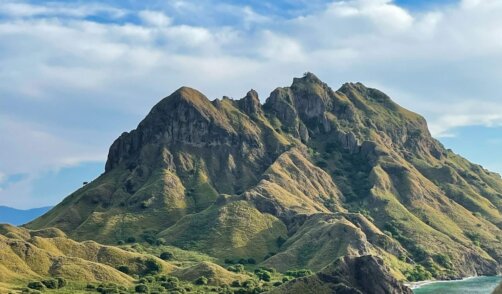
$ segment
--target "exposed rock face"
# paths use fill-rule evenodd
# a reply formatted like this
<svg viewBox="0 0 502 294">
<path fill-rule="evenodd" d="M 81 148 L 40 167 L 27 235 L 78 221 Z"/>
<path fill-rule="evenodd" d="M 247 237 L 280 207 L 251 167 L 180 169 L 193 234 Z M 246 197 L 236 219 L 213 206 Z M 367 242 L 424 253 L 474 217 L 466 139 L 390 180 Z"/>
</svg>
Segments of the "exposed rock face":
<svg viewBox="0 0 502 294">
<path fill-rule="evenodd" d="M 493 294 L 502 294 L 502 283 L 494 290 Z"/>
<path fill-rule="evenodd" d="M 385 267 L 382 260 L 373 256 L 363 256 L 355 258 L 345 257 L 339 260 L 329 267 L 325 269 L 318 274 L 319 279 L 326 283 L 341 283 L 357 289 L 364 293 L 373 293 L 377 294 L 394 293 L 413 293 L 410 289 L 397 282 Z"/>
<path fill-rule="evenodd" d="M 264 264 L 285 270 L 291 267 L 303 267 L 319 270 L 342 256 L 380 255 L 398 279 L 412 278 L 421 267 L 435 278 L 445 278 L 498 273 L 502 259 L 502 181 L 500 176 L 468 161 L 446 149 L 431 136 L 422 117 L 399 106 L 383 93 L 359 83 L 347 83 L 335 91 L 310 73 L 301 78 L 295 78 L 291 86 L 274 89 L 262 107 L 255 91 L 251 90 L 240 100 L 225 98 L 211 102 L 201 93 L 185 86 L 159 102 L 135 130 L 121 135 L 111 146 L 104 174 L 71 195 L 55 208 L 27 226 L 34 229 L 56 226 L 78 240 L 92 239 L 111 244 L 132 236 L 140 240 L 146 235 L 166 239 L 171 245 L 202 251 L 217 257 L 252 257 Z M 353 279 L 347 286 L 362 292 L 365 286 Z M 361 274 L 347 264 L 347 275 Z"/>
<path fill-rule="evenodd" d="M 294 280 L 280 287 L 271 293 L 313 293 L 320 294 L 324 293 L 371 294 L 412 294 L 413 292 L 407 287 L 398 282 L 391 274 L 385 266 L 382 259 L 372 256 L 367 255 L 358 257 L 347 257 L 341 258 L 330 265 L 315 275 Z"/>
<path fill-rule="evenodd" d="M 315 270 L 320 270 L 332 263 L 334 259 L 346 256 L 356 256 L 369 255 L 382 250 L 386 251 L 398 256 L 404 254 L 405 250 L 396 242 L 384 234 L 363 216 L 359 214 L 347 213 L 338 213 L 334 214 L 316 214 L 309 216 L 302 222 L 298 229 L 291 229 L 290 231 L 295 233 L 288 239 L 284 245 L 284 250 L 268 259 L 264 263 L 265 265 L 283 271 L 294 268 L 307 268 Z M 305 250 L 309 248 L 312 250 Z"/>
<path fill-rule="evenodd" d="M 251 116 L 257 116 L 263 113 L 262 111 L 262 107 L 260 101 L 258 97 L 258 93 L 254 90 L 250 90 L 246 95 L 245 97 L 238 101 L 239 108 L 245 113 Z"/>
</svg>

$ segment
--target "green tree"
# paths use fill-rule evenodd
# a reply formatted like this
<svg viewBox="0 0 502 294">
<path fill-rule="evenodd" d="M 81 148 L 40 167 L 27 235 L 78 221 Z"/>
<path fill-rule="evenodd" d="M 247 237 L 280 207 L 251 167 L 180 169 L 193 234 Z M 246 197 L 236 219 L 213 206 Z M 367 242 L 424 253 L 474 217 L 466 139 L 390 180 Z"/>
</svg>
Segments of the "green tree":
<svg viewBox="0 0 502 294">
<path fill-rule="evenodd" d="M 144 264 L 145 266 L 144 275 L 155 274 L 156 274 L 162 271 L 162 266 L 159 262 L 152 258 L 150 258 L 146 260 Z"/>
<path fill-rule="evenodd" d="M 121 265 L 117 267 L 117 271 L 118 270 L 121 272 L 126 274 L 130 274 L 130 268 L 126 265 Z"/>
<path fill-rule="evenodd" d="M 163 252 L 160 254 L 160 258 L 163 260 L 171 260 L 174 256 L 172 252 L 165 251 L 167 252 Z"/>
<path fill-rule="evenodd" d="M 142 284 L 138 284 L 137 286 L 136 284 L 135 291 L 138 293 L 148 293 L 149 291 L 149 289 L 147 285 Z"/>
<path fill-rule="evenodd" d="M 203 276 L 199 277 L 199 278 L 195 280 L 195 284 L 198 285 L 207 285 L 208 281 L 208 279 L 204 276 Z"/>
<path fill-rule="evenodd" d="M 57 277 L 56 279 L 58 283 L 58 288 L 62 288 L 66 286 L 67 285 L 67 281 L 62 277 Z"/>
<path fill-rule="evenodd" d="M 49 289 L 57 289 L 58 287 L 58 281 L 55 279 L 46 279 L 48 280 L 44 280 L 43 279 L 42 284 Z"/>
<path fill-rule="evenodd" d="M 28 288 L 41 291 L 45 289 L 45 285 L 42 282 L 38 281 L 31 281 L 33 282 L 29 282 L 27 285 Z"/>
</svg>

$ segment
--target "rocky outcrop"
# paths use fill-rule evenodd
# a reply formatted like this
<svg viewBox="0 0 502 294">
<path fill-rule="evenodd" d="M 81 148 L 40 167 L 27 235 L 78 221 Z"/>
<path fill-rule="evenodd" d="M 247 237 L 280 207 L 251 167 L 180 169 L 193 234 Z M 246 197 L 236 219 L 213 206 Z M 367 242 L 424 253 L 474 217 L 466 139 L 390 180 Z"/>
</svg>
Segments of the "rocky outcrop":
<svg viewBox="0 0 502 294">
<path fill-rule="evenodd" d="M 245 97 L 238 101 L 239 108 L 245 113 L 251 116 L 257 116 L 261 114 L 263 114 L 262 107 L 260 101 L 258 97 L 258 93 L 254 90 L 250 90 L 246 95 Z"/>
<path fill-rule="evenodd" d="M 493 294 L 502 294 L 502 283 L 494 290 Z"/>
<path fill-rule="evenodd" d="M 368 294 L 413 294 L 411 290 L 396 280 L 385 266 L 380 258 L 368 255 L 357 257 L 343 257 L 333 263 L 318 273 L 312 276 L 296 279 L 286 284 L 271 292 L 272 293 L 314 293 L 318 294 L 327 293 Z"/>
</svg>

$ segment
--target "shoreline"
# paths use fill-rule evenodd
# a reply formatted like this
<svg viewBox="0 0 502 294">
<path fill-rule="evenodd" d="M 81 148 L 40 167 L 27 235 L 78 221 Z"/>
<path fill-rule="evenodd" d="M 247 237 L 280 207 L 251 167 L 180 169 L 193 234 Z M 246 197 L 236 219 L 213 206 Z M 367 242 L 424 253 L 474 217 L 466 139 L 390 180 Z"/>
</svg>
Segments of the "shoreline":
<svg viewBox="0 0 502 294">
<path fill-rule="evenodd" d="M 460 279 L 444 280 L 428 280 L 413 282 L 407 282 L 403 284 L 408 287 L 413 290 L 413 289 L 417 289 L 423 286 L 434 283 L 438 283 L 457 282 L 467 280 L 474 278 L 480 277 L 482 276 L 468 276 L 470 277 L 465 277 Z"/>
</svg>

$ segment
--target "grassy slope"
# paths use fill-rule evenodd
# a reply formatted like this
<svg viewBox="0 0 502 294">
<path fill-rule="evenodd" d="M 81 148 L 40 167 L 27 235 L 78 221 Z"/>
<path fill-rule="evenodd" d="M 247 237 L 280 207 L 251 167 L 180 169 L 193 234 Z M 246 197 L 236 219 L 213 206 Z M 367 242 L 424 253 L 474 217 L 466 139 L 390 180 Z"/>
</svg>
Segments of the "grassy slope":
<svg viewBox="0 0 502 294">
<path fill-rule="evenodd" d="M 398 106 L 382 93 L 359 84 L 346 84 L 336 93 L 313 79 L 295 79 L 295 87 L 278 89 L 284 108 L 291 112 L 285 115 L 269 112 L 245 113 L 234 100 L 226 99 L 213 104 L 199 94 L 184 88 L 181 92 L 185 97 L 162 101 L 152 112 L 168 111 L 161 116 L 147 118 L 140 126 L 150 124 L 159 129 L 165 128 L 165 119 L 178 103 L 191 104 L 193 120 L 201 119 L 201 126 L 210 121 L 225 138 L 240 141 L 239 145 L 202 146 L 195 144 L 176 144 L 158 151 L 152 143 L 140 150 L 137 167 L 119 164 L 96 180 L 71 195 L 46 215 L 29 224 L 30 229 L 57 226 L 79 240 L 94 239 L 111 245 L 132 236 L 140 239 L 148 231 L 172 244 L 188 249 L 195 249 L 220 258 L 255 258 L 260 261 L 269 253 L 280 253 L 266 261 L 282 269 L 290 267 L 309 267 L 317 269 L 330 256 L 369 253 L 381 255 L 399 277 L 419 262 L 438 277 L 491 273 L 502 258 L 501 226 L 502 181 L 498 175 L 487 171 L 446 150 L 430 136 L 424 118 Z M 363 231 L 357 221 L 333 215 L 330 220 L 318 220 L 315 214 L 348 211 L 363 213 L 377 227 Z M 313 101 L 322 101 L 325 112 L 319 117 L 305 117 L 316 111 L 315 107 L 298 119 L 295 108 L 306 96 Z M 300 129 L 308 125 L 310 139 L 299 138 Z M 294 223 L 296 214 L 315 215 Z M 175 165 L 160 167 L 151 162 L 171 162 Z M 318 235 L 322 242 L 312 242 L 310 235 Z M 277 239 L 289 237 L 279 249 Z M 288 256 L 289 263 L 278 261 L 280 256 Z M 439 255 L 445 255 L 449 262 L 439 261 Z M 356 142 L 351 146 L 347 140 L 351 135 Z"/>
<path fill-rule="evenodd" d="M 150 259 L 156 261 L 162 268 L 160 274 L 167 274 L 192 283 L 201 276 L 209 277 L 211 285 L 230 285 L 234 280 L 243 281 L 250 279 L 250 277 L 242 274 L 233 273 L 209 261 L 214 259 L 195 252 L 183 251 L 179 249 L 173 250 L 179 260 L 192 261 L 187 263 L 177 263 L 184 267 L 178 267 L 169 262 L 164 261 L 146 253 L 141 253 L 149 250 L 141 250 L 141 245 L 133 246 L 123 246 L 123 249 L 117 247 L 102 245 L 92 241 L 76 242 L 68 238 L 60 231 L 56 229 L 51 229 L 39 231 L 32 231 L 7 225 L 0 225 L 0 294 L 13 289 L 21 289 L 30 281 L 38 281 L 52 277 L 62 277 L 68 280 L 69 285 L 61 290 L 48 290 L 49 293 L 84 293 L 85 286 L 89 283 L 114 283 L 130 289 L 133 285 L 133 276 L 142 276 L 146 269 L 146 261 Z M 127 266 L 130 271 L 129 276 L 115 269 L 120 266 Z M 162 251 L 173 248 L 164 246 Z"/>
<path fill-rule="evenodd" d="M 172 244 L 182 248 L 204 252 L 220 258 L 254 258 L 261 261 L 268 253 L 277 251 L 277 238 L 286 236 L 287 231 L 284 224 L 272 215 L 261 213 L 246 201 L 231 201 L 220 205 L 216 204 L 197 214 L 185 216 L 173 226 L 158 234 Z"/>
<path fill-rule="evenodd" d="M 32 236 L 25 230 L 18 230 L 17 236 L 13 234 L 2 234 L 7 230 L 12 231 L 11 227 L 5 230 L 5 225 L 2 225 L 2 233 L 0 236 L 0 260 L 2 260 L 0 268 L 0 283 L 17 284 L 25 282 L 28 280 L 52 276 L 60 276 L 72 280 L 99 281 L 108 281 L 131 286 L 132 278 L 116 270 L 111 262 L 99 262 L 90 258 L 85 260 L 85 256 L 72 255 L 67 255 L 56 249 L 58 245 L 64 248 L 68 245 L 74 243 L 74 241 L 61 237 L 51 238 L 47 238 Z M 112 250 L 121 252 L 123 260 L 120 260 L 120 264 L 126 264 L 127 256 L 131 260 L 137 257 L 127 252 L 114 248 Z M 85 244 L 81 244 L 81 255 L 94 250 Z"/>
</svg>

